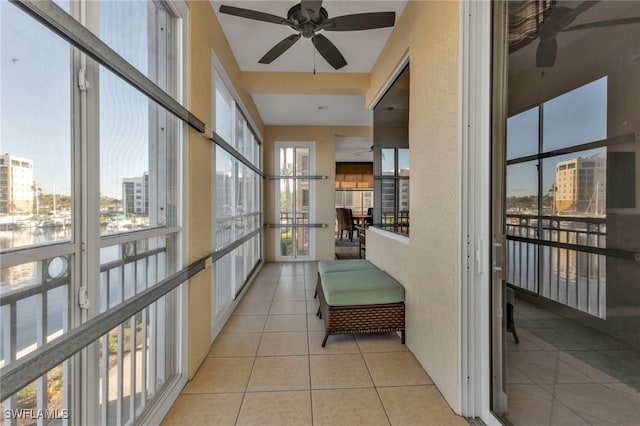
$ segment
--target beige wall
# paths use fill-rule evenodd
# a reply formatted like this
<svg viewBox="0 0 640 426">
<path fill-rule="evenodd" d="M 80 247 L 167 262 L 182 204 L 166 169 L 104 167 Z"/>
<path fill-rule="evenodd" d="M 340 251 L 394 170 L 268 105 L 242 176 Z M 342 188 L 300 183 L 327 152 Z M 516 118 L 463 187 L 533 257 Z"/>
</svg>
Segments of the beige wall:
<svg viewBox="0 0 640 426">
<path fill-rule="evenodd" d="M 244 86 L 247 91 L 251 93 L 307 94 L 338 95 L 365 95 L 369 85 L 369 75 L 361 73 L 320 73 L 314 74 L 307 72 L 266 72 L 246 71 L 242 73 Z"/>
<path fill-rule="evenodd" d="M 335 193 L 334 185 L 335 177 L 335 136 L 372 136 L 372 128 L 356 126 L 337 127 L 331 126 L 265 126 L 264 141 L 264 170 L 266 174 L 280 174 L 275 171 L 274 147 L 276 142 L 315 142 L 316 159 L 315 164 L 315 174 L 328 176 L 327 180 L 315 181 L 316 222 L 329 224 L 327 228 L 315 229 L 316 241 L 316 256 L 317 260 L 333 259 L 335 254 L 334 241 Z M 275 223 L 275 189 L 278 181 L 266 180 L 264 190 L 265 223 Z M 265 260 L 270 261 L 275 260 L 275 243 L 276 229 L 265 230 Z"/>
<path fill-rule="evenodd" d="M 262 123 L 251 97 L 246 94 L 242 88 L 242 75 L 209 2 L 197 1 L 189 1 L 189 45 L 188 50 L 189 110 L 206 123 L 207 133 L 211 133 L 211 51 L 213 50 L 224 66 L 225 70 L 247 109 L 258 127 L 257 131 L 263 132 Z M 213 146 L 204 136 L 190 128 L 187 151 L 188 171 L 188 191 L 187 195 L 188 223 L 188 241 L 187 254 L 189 263 L 208 255 L 211 251 L 211 157 Z M 211 314 L 211 269 L 200 272 L 188 281 L 188 377 L 191 378 L 207 355 L 210 346 Z"/>
<path fill-rule="evenodd" d="M 407 322 L 407 344 L 456 413 L 460 412 L 459 328 L 460 324 L 459 274 L 460 214 L 459 85 L 459 36 L 460 11 L 458 2 L 409 2 L 371 73 L 371 85 L 367 95 L 367 105 L 374 99 L 408 50 L 410 55 L 410 100 L 409 141 L 411 152 L 411 178 L 410 189 L 411 227 L 409 240 L 406 244 L 372 232 L 367 235 L 367 257 L 402 283 L 406 290 Z"/>
</svg>

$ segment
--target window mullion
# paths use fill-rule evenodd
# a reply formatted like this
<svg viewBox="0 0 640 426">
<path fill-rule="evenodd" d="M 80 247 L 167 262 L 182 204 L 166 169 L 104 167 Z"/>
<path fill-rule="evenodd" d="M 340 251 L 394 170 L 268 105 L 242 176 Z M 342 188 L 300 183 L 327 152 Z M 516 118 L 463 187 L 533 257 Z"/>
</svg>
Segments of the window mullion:
<svg viewBox="0 0 640 426">
<path fill-rule="evenodd" d="M 98 211 L 100 207 L 100 146 L 95 142 L 100 140 L 99 121 L 99 65 L 82 52 L 79 56 L 80 70 L 88 84 L 79 93 L 79 133 L 80 159 L 73 163 L 80 164 L 79 188 L 77 190 L 80 196 L 79 235 L 82 251 L 79 261 L 81 270 L 80 295 L 86 295 L 86 302 L 81 305 L 81 321 L 84 322 L 100 312 L 99 268 L 100 248 L 100 228 Z M 81 392 L 82 424 L 99 424 L 99 402 L 99 368 L 98 343 L 88 346 L 82 357 L 81 368 L 76 370 L 82 383 Z M 99 28 L 98 2 L 80 2 L 80 22 L 90 29 L 97 32 Z"/>
</svg>

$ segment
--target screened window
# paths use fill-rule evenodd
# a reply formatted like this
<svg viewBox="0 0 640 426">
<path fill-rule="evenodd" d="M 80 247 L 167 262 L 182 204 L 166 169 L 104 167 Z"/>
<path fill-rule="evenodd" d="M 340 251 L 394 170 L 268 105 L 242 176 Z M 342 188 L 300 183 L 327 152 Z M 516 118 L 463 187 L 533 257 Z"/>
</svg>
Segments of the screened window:
<svg viewBox="0 0 640 426">
<path fill-rule="evenodd" d="M 177 156 L 177 119 L 172 115 L 102 66 L 100 72 L 100 185 L 101 233 L 106 234 L 169 225 L 175 210 L 175 192 L 168 192 L 166 188 L 175 187 L 175 176 L 171 176 L 172 165 Z M 174 44 L 170 36 L 173 25 L 170 13 L 162 3 L 137 1 L 123 2 L 99 2 L 99 35 L 110 46 L 158 85 L 170 93 L 172 88 L 176 87 L 175 77 Z M 140 195 L 133 199 L 131 190 Z"/>
<path fill-rule="evenodd" d="M 374 164 L 375 196 L 373 221 L 374 225 L 393 232 L 409 235 L 410 212 L 409 197 L 410 156 L 408 133 L 409 99 L 409 66 L 407 65 L 381 99 L 374 109 Z"/>
<path fill-rule="evenodd" d="M 181 268 L 178 210 L 181 132 L 183 124 L 136 89 L 86 55 L 82 49 L 70 45 L 10 2 L 0 2 L 0 49 L 3 67 L 0 76 L 0 141 L 2 148 L 0 171 L 0 249 L 1 256 L 0 289 L 2 316 L 0 323 L 0 365 L 5 366 L 54 341 L 95 316 L 121 304 Z M 77 354 L 1 403 L 3 409 L 57 409 L 80 414 L 74 421 L 86 418 L 92 424 L 135 424 L 145 415 L 152 399 L 161 395 L 182 374 L 179 359 L 181 319 L 178 314 L 179 290 L 168 293 L 93 342 L 80 361 Z M 128 1 L 80 2 L 76 19 L 172 97 L 178 92 L 177 17 L 164 2 Z M 70 2 L 56 2 L 66 13 L 71 13 Z M 29 246 L 53 243 L 41 248 Z"/>
<path fill-rule="evenodd" d="M 215 176 L 212 177 L 213 203 L 212 207 L 214 228 L 212 246 L 212 251 L 223 250 L 242 239 L 247 240 L 216 262 L 212 286 L 212 332 L 222 320 L 222 316 L 245 284 L 260 260 L 261 252 L 261 234 L 255 232 L 262 227 L 261 189 L 262 179 L 254 168 L 260 168 L 260 142 L 237 102 L 223 81 L 222 77 L 215 71 L 212 77 L 214 95 L 212 108 L 215 133 L 239 155 L 240 159 L 224 145 L 215 145 L 214 152 Z"/>
</svg>

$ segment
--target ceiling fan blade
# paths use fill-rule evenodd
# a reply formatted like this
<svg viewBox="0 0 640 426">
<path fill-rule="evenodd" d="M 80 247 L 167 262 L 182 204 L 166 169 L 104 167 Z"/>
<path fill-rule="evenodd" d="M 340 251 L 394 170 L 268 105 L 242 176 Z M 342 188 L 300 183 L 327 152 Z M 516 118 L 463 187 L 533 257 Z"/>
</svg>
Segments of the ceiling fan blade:
<svg viewBox="0 0 640 426">
<path fill-rule="evenodd" d="M 219 11 L 221 13 L 227 14 L 254 20 L 290 26 L 295 25 L 293 22 L 285 18 L 279 17 L 278 16 L 266 13 L 247 9 L 239 8 L 231 6 L 221 5 Z"/>
<path fill-rule="evenodd" d="M 573 19 L 587 10 L 599 3 L 599 0 L 594 0 L 592 1 L 585 1 L 576 7 L 571 10 L 570 15 L 570 20 L 573 21 Z"/>
<path fill-rule="evenodd" d="M 330 65 L 335 69 L 339 69 L 343 67 L 347 64 L 346 60 L 334 44 L 327 38 L 321 34 L 316 34 L 312 39 L 312 41 L 317 50 Z"/>
<path fill-rule="evenodd" d="M 374 12 L 370 13 L 366 13 L 339 16 L 329 19 L 322 25 L 322 28 L 327 31 L 351 31 L 375 29 L 379 28 L 392 27 L 395 22 L 395 12 Z"/>
<path fill-rule="evenodd" d="M 550 39 L 541 39 L 536 52 L 536 66 L 539 68 L 546 68 L 551 67 L 554 65 L 557 54 L 558 47 L 555 38 Z"/>
<path fill-rule="evenodd" d="M 631 18 L 622 18 L 610 20 L 600 21 L 577 25 L 570 27 L 566 28 L 561 31 L 572 31 L 593 28 L 597 28 L 611 26 L 625 25 L 629 24 L 640 23 L 640 17 L 635 17 Z"/>
<path fill-rule="evenodd" d="M 301 0 L 301 6 L 302 10 L 307 11 L 307 16 L 309 20 L 317 16 L 320 12 L 322 4 L 322 0 Z"/>
<path fill-rule="evenodd" d="M 301 34 L 297 33 L 289 36 L 281 41 L 277 44 L 264 55 L 258 62 L 264 64 L 269 64 L 279 57 L 281 55 L 300 39 Z"/>
</svg>

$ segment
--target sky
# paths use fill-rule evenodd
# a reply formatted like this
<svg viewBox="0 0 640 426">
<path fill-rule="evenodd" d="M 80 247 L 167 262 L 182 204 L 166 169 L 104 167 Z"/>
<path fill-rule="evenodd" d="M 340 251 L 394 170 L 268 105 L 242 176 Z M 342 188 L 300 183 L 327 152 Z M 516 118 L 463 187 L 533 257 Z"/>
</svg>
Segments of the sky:
<svg viewBox="0 0 640 426">
<path fill-rule="evenodd" d="M 33 159 L 34 178 L 44 193 L 55 193 L 69 195 L 71 191 L 71 50 L 69 44 L 8 2 L 0 0 L 0 152 Z M 102 195 L 121 198 L 122 178 L 140 176 L 149 170 L 148 131 L 149 102 L 146 97 L 101 66 L 100 77 L 101 94 L 100 103 L 100 152 L 101 160 L 100 175 Z M 147 3 L 131 1 L 100 2 L 100 38 L 142 72 L 148 75 L 147 22 Z"/>
<path fill-rule="evenodd" d="M 546 102 L 542 105 L 543 117 L 543 152 L 600 140 L 607 138 L 607 78 L 604 77 Z M 513 159 L 538 153 L 538 143 L 539 111 L 537 107 L 510 117 L 507 122 L 507 159 Z M 507 167 L 507 196 L 537 195 L 537 161 L 511 165 Z M 587 157 L 606 151 L 602 148 L 549 158 L 543 161 L 543 195 L 551 188 L 555 180 L 555 167 L 558 162 L 574 158 Z"/>
</svg>

